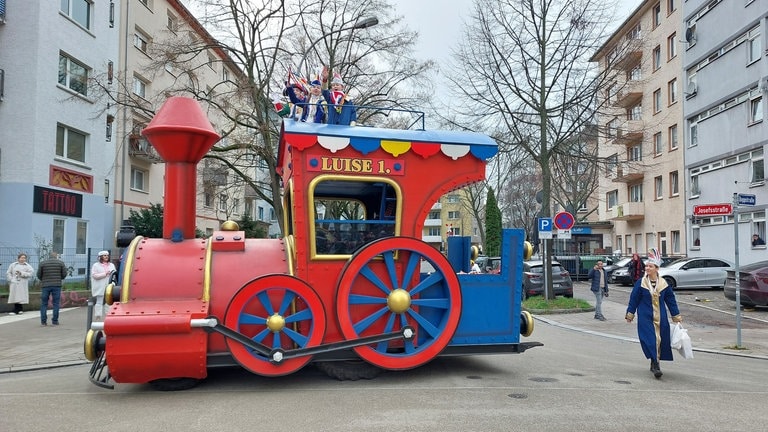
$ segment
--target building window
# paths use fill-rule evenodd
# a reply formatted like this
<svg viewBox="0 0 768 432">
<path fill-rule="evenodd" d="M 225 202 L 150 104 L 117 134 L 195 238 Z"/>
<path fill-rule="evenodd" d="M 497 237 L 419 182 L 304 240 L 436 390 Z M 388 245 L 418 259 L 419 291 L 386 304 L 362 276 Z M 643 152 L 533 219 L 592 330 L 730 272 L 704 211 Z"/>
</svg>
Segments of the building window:
<svg viewBox="0 0 768 432">
<path fill-rule="evenodd" d="M 677 53 L 676 52 L 676 33 L 671 33 L 673 34 L 669 36 L 667 40 L 668 56 L 668 61 L 676 57 Z"/>
<path fill-rule="evenodd" d="M 663 181 L 661 176 L 658 176 L 654 178 L 655 198 L 657 200 L 659 200 L 663 198 Z"/>
<path fill-rule="evenodd" d="M 763 119 L 762 96 L 758 97 L 750 100 L 750 124 L 756 123 L 762 121 Z"/>
<path fill-rule="evenodd" d="M 661 132 L 657 132 L 659 133 L 654 134 L 653 138 L 654 144 L 654 150 L 656 155 L 661 155 L 663 148 L 662 136 Z"/>
<path fill-rule="evenodd" d="M 205 190 L 203 199 L 204 203 L 203 203 L 205 208 L 211 208 L 213 207 L 214 199 L 214 195 L 212 190 Z"/>
<path fill-rule="evenodd" d="M 627 73 L 627 80 L 630 81 L 638 81 L 642 79 L 642 69 L 640 64 L 638 64 L 629 71 Z"/>
<path fill-rule="evenodd" d="M 752 160 L 751 164 L 751 168 L 752 173 L 751 178 L 751 183 L 755 184 L 759 183 L 763 183 L 765 179 L 764 176 L 764 160 L 761 158 L 756 160 Z"/>
<path fill-rule="evenodd" d="M 253 218 L 253 205 L 254 203 L 252 198 L 247 198 L 245 199 L 244 214 L 242 215 L 246 216 L 246 215 L 251 218 Z"/>
<path fill-rule="evenodd" d="M 658 89 L 653 92 L 653 106 L 654 114 L 659 113 L 661 110 L 661 91 L 662 90 Z"/>
<path fill-rule="evenodd" d="M 639 104 L 627 109 L 626 114 L 627 120 L 642 120 L 642 104 Z"/>
<path fill-rule="evenodd" d="M 765 249 L 766 247 L 765 243 L 766 235 L 766 224 L 765 220 L 753 220 L 752 225 L 752 236 L 749 238 L 752 244 L 752 248 L 756 248 Z M 758 239 L 753 238 L 757 234 Z M 756 241 L 754 240 L 762 240 L 762 242 Z"/>
<path fill-rule="evenodd" d="M 614 117 L 607 125 L 607 132 L 609 137 L 615 137 L 617 136 L 618 124 L 618 119 Z"/>
<path fill-rule="evenodd" d="M 68 88 L 84 96 L 87 96 L 88 76 L 89 71 L 88 68 L 64 54 L 60 52 L 58 75 L 58 83 L 63 86 Z"/>
<path fill-rule="evenodd" d="M 178 30 L 178 19 L 169 9 L 167 12 L 167 26 L 170 31 L 175 32 Z"/>
<path fill-rule="evenodd" d="M 700 247 L 701 240 L 700 239 L 700 228 L 697 226 L 692 226 L 691 233 L 691 238 L 693 239 L 692 244 L 692 249 L 699 249 Z"/>
<path fill-rule="evenodd" d="M 62 219 L 54 219 L 52 229 L 52 239 L 51 250 L 59 253 L 63 253 L 64 247 L 64 237 L 65 221 Z"/>
<path fill-rule="evenodd" d="M 677 127 L 676 123 L 675 125 L 670 126 L 668 129 L 668 136 L 669 148 L 670 150 L 674 150 L 678 148 Z"/>
<path fill-rule="evenodd" d="M 671 230 L 672 246 L 672 253 L 675 254 L 679 254 L 681 251 L 681 238 L 680 231 L 673 230 L 672 232 Z"/>
<path fill-rule="evenodd" d="M 459 196 L 455 194 L 452 194 L 447 196 L 447 202 L 450 203 L 458 203 L 459 201 Z"/>
<path fill-rule="evenodd" d="M 614 207 L 618 206 L 618 190 L 613 190 L 606 193 L 606 199 L 607 209 L 609 210 Z"/>
<path fill-rule="evenodd" d="M 606 175 L 609 176 L 613 175 L 618 165 L 618 154 L 614 154 L 606 158 Z"/>
<path fill-rule="evenodd" d="M 86 254 L 87 234 L 87 222 L 83 221 L 78 221 L 77 226 L 75 250 L 76 254 Z"/>
<path fill-rule="evenodd" d="M 629 193 L 630 201 L 633 202 L 643 202 L 643 192 L 642 183 L 638 184 L 630 185 L 629 189 Z"/>
<path fill-rule="evenodd" d="M 426 235 L 433 236 L 441 236 L 440 227 L 429 227 L 428 230 L 428 234 Z"/>
<path fill-rule="evenodd" d="M 62 125 L 57 125 L 56 148 L 56 156 L 78 162 L 85 163 L 87 135 Z"/>
<path fill-rule="evenodd" d="M 454 220 L 459 219 L 460 215 L 460 212 L 458 211 L 448 211 L 448 219 L 450 220 Z"/>
<path fill-rule="evenodd" d="M 690 140 L 689 147 L 693 147 L 697 145 L 698 143 L 698 139 L 697 134 L 698 130 L 696 122 L 690 122 L 689 127 L 689 138 Z"/>
<path fill-rule="evenodd" d="M 215 66 L 214 65 L 216 61 L 217 61 L 215 56 L 211 53 L 209 52 L 207 53 L 208 61 L 208 66 L 213 70 L 215 70 Z"/>
<path fill-rule="evenodd" d="M 668 82 L 668 104 L 671 105 L 677 102 L 677 80 L 676 78 Z"/>
<path fill-rule="evenodd" d="M 671 15 L 676 9 L 676 1 L 678 0 L 667 0 L 667 7 L 668 15 Z"/>
<path fill-rule="evenodd" d="M 259 206 L 258 209 L 258 220 L 264 221 L 264 207 Z"/>
<path fill-rule="evenodd" d="M 674 171 L 669 174 L 670 191 L 670 197 L 674 197 L 679 195 L 679 176 L 678 171 Z"/>
<path fill-rule="evenodd" d="M 91 13 L 92 3 L 88 0 L 61 0 L 61 11 L 70 18 L 81 26 L 89 30 L 91 26 Z"/>
<path fill-rule="evenodd" d="M 134 46 L 144 53 L 147 53 L 150 37 L 145 34 L 141 32 L 137 29 L 134 34 Z"/>
<path fill-rule="evenodd" d="M 642 144 L 638 144 L 628 148 L 628 151 L 627 160 L 631 162 L 642 161 Z"/>
<path fill-rule="evenodd" d="M 661 22 L 661 7 L 660 3 L 657 3 L 653 8 L 653 28 L 655 28 L 659 26 Z"/>
<path fill-rule="evenodd" d="M 228 69 L 226 67 L 222 67 L 222 80 L 226 82 L 227 80 L 228 82 L 230 78 Z"/>
<path fill-rule="evenodd" d="M 228 198 L 227 195 L 223 193 L 219 195 L 219 210 L 222 211 L 227 211 L 227 202 Z"/>
<path fill-rule="evenodd" d="M 653 60 L 653 71 L 654 71 L 658 70 L 661 66 L 661 50 L 660 46 L 656 46 L 653 50 L 652 58 Z"/>
<path fill-rule="evenodd" d="M 147 82 L 137 76 L 134 76 L 133 89 L 133 93 L 141 98 L 146 99 L 147 89 Z"/>
<path fill-rule="evenodd" d="M 233 200 L 232 207 L 232 213 L 235 214 L 239 214 L 239 207 L 240 203 L 238 198 L 234 198 Z"/>
<path fill-rule="evenodd" d="M 136 167 L 131 167 L 131 189 L 134 190 L 147 192 L 147 171 L 143 170 Z"/>
<path fill-rule="evenodd" d="M 622 245 L 622 238 L 619 234 L 616 238 L 616 247 L 615 252 L 620 254 L 623 248 Z"/>
<path fill-rule="evenodd" d="M 690 180 L 690 188 L 691 198 L 697 197 L 699 196 L 701 192 L 699 184 L 699 176 L 697 175 L 691 175 Z"/>
<path fill-rule="evenodd" d="M 749 39 L 747 45 L 747 65 L 760 59 L 761 53 L 761 43 L 759 27 L 749 32 Z"/>
<path fill-rule="evenodd" d="M 269 221 L 276 221 L 275 214 L 274 208 L 269 208 Z"/>
</svg>

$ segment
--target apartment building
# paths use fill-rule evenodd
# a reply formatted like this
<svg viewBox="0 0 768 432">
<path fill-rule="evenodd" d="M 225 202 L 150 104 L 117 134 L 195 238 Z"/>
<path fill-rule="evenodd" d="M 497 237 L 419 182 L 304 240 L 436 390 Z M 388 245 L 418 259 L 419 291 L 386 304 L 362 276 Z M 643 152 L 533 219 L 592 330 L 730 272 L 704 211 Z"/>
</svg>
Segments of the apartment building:
<svg viewBox="0 0 768 432">
<path fill-rule="evenodd" d="M 471 206 L 465 189 L 461 189 L 449 193 L 443 196 L 432 207 L 424 223 L 422 235 L 422 240 L 439 250 L 446 251 L 447 240 L 448 236 L 471 236 L 471 245 L 480 245 L 481 239 L 478 226 L 474 221 L 470 210 Z"/>
<path fill-rule="evenodd" d="M 687 191 L 686 211 L 689 234 L 688 254 L 694 256 L 715 256 L 733 260 L 736 242 L 734 220 L 738 219 L 738 238 L 741 264 L 768 259 L 765 245 L 752 245 L 750 240 L 755 233 L 766 240 L 766 210 L 768 199 L 765 183 L 764 148 L 768 139 L 768 125 L 764 122 L 765 110 L 764 98 L 768 89 L 768 61 L 766 57 L 766 20 L 768 16 L 768 4 L 764 1 L 689 0 L 681 5 L 687 45 L 682 55 L 687 92 L 684 105 Z M 714 204 L 733 203 L 735 194 L 755 196 L 754 205 L 738 205 L 737 216 L 714 211 Z"/>
<path fill-rule="evenodd" d="M 685 34 L 680 33 L 682 0 L 647 0 L 642 2 L 609 38 L 592 59 L 601 69 L 616 72 L 614 81 L 604 96 L 607 100 L 607 108 L 600 113 L 598 121 L 603 132 L 599 140 L 599 158 L 607 162 L 604 174 L 600 176 L 599 195 L 601 202 L 599 209 L 600 220 L 613 222 L 611 238 L 605 238 L 605 245 L 624 254 L 641 253 L 652 247 L 658 248 L 662 254 L 674 255 L 686 253 L 686 228 L 684 182 L 682 106 L 688 90 L 682 83 L 681 55 L 686 45 Z"/>
<path fill-rule="evenodd" d="M 0 0 L 0 198 L 0 246 L 27 252 L 34 258 L 40 246 L 85 257 L 89 249 L 99 250 L 113 244 L 113 188 L 115 141 L 109 107 L 94 95 L 89 85 L 94 76 L 108 73 L 118 60 L 118 23 L 110 1 L 20 1 Z M 88 269 L 76 268 L 75 275 L 85 275 Z M 74 257 L 66 256 L 71 263 Z"/>
<path fill-rule="evenodd" d="M 170 95 L 202 96 L 213 99 L 215 94 L 234 95 L 240 73 L 238 68 L 225 52 L 215 47 L 215 41 L 179 0 L 123 0 L 120 5 L 120 68 L 117 75 L 126 91 L 115 90 L 122 103 L 116 108 L 117 128 L 117 156 L 115 164 L 115 225 L 119 226 L 134 212 L 163 202 L 164 182 L 164 164 L 155 150 L 140 134 L 141 130 L 151 119 L 147 112 L 156 111 Z M 198 168 L 196 228 L 208 236 L 225 220 L 241 220 L 246 213 L 254 220 L 270 225 L 270 234 L 276 235 L 278 231 L 276 218 L 271 207 L 241 182 L 220 162 L 204 159 Z M 231 125 L 221 113 L 202 100 L 204 110 L 216 131 L 231 130 Z M 179 55 L 185 60 L 162 63 L 168 54 L 158 52 L 161 48 L 169 51 L 186 44 L 194 54 Z M 255 160 L 237 162 L 254 178 L 266 176 L 259 161 Z M 226 156 L 237 159 L 247 157 L 244 153 Z M 215 145 L 224 146 L 230 144 L 227 137 Z"/>
</svg>

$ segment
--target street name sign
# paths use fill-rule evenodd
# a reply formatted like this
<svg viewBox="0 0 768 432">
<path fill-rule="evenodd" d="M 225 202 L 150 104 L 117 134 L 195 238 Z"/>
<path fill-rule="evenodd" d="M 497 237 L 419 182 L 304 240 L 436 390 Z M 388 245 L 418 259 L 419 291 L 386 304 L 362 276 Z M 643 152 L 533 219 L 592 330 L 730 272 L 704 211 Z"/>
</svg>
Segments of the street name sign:
<svg viewBox="0 0 768 432">
<path fill-rule="evenodd" d="M 756 204 L 756 195 L 752 194 L 738 194 L 738 205 L 755 206 Z"/>
<path fill-rule="evenodd" d="M 731 215 L 733 211 L 732 204 L 728 203 L 721 203 L 719 204 L 715 204 L 695 205 L 693 208 L 693 216 L 720 216 Z"/>
</svg>

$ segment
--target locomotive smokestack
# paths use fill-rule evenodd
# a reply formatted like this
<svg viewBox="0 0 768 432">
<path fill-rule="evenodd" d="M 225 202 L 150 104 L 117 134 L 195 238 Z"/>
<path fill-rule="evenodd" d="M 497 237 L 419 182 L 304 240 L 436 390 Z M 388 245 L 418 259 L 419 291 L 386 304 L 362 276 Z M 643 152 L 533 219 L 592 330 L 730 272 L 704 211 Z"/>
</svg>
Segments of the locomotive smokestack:
<svg viewBox="0 0 768 432">
<path fill-rule="evenodd" d="M 204 114 L 198 102 L 192 99 L 183 97 L 171 97 L 163 105 L 149 124 L 142 132 L 164 160 L 166 164 L 163 233 L 163 238 L 177 240 L 195 238 L 196 193 L 196 165 L 209 150 L 220 138 Z"/>
</svg>

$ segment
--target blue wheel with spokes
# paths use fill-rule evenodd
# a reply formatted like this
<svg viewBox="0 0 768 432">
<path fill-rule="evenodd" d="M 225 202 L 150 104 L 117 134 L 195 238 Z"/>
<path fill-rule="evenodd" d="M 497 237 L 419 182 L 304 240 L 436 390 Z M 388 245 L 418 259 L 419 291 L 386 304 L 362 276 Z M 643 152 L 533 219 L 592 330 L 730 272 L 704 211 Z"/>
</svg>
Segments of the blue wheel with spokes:
<svg viewBox="0 0 768 432">
<path fill-rule="evenodd" d="M 458 278 L 447 260 L 439 251 L 418 239 L 403 237 L 389 237 L 372 242 L 352 256 L 342 273 L 337 290 L 337 317 L 342 334 L 348 340 L 401 330 L 405 325 L 416 329 L 416 336 L 409 340 L 398 340 L 356 347 L 357 354 L 367 362 L 386 369 L 408 369 L 422 365 L 437 356 L 449 343 L 459 323 L 462 301 Z M 429 273 L 421 273 L 422 265 L 433 270 Z"/>
<path fill-rule="evenodd" d="M 326 326 L 326 318 L 322 303 L 316 292 L 303 281 L 287 275 L 269 275 L 251 281 L 239 290 L 232 299 L 225 314 L 224 325 L 269 348 L 286 350 L 316 346 L 322 342 Z M 277 364 L 271 363 L 268 357 L 234 340 L 227 338 L 226 343 L 234 359 L 248 370 L 261 375 L 274 376 L 289 374 L 301 368 L 311 360 L 311 355 L 289 359 Z"/>
</svg>

